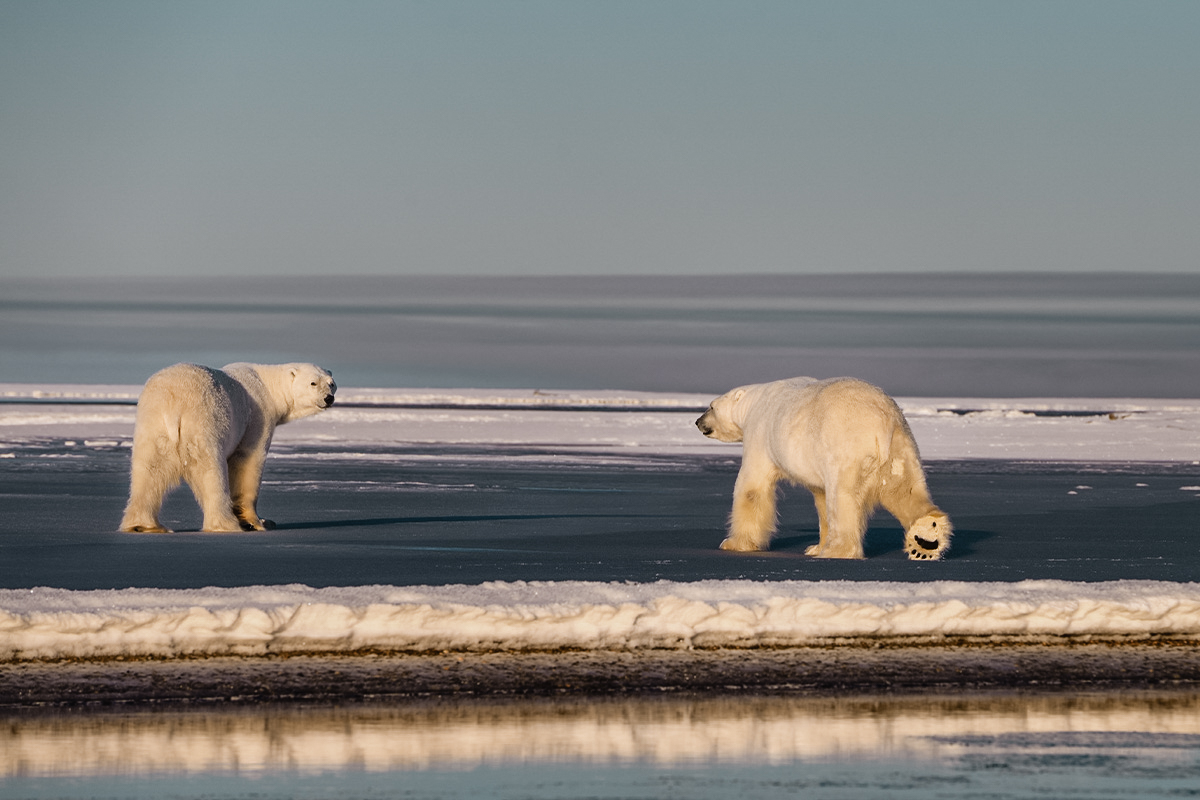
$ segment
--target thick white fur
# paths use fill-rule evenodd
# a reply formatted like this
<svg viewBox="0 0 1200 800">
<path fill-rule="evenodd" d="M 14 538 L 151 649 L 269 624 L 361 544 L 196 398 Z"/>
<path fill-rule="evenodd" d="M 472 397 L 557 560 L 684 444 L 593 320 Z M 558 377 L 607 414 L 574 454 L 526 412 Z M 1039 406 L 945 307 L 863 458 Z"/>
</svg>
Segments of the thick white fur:
<svg viewBox="0 0 1200 800">
<path fill-rule="evenodd" d="M 851 377 L 822 380 L 804 377 L 739 387 L 715 399 L 696 424 L 704 434 L 724 442 L 744 442 L 742 464 L 735 485 L 728 537 L 721 543 L 721 549 L 747 551 L 766 549 L 776 529 L 776 493 L 780 479 L 812 491 L 819 519 L 819 543 L 808 548 L 806 554 L 826 558 L 864 558 L 863 541 L 871 513 L 881 504 L 905 527 L 905 551 L 912 560 L 938 559 L 948 549 L 952 530 L 948 517 L 932 503 L 917 449 L 908 424 L 894 400 L 877 387 Z"/>
<path fill-rule="evenodd" d="M 171 532 L 157 520 L 165 495 L 183 480 L 190 486 L 203 512 L 203 531 L 269 530 L 274 524 L 259 517 L 256 507 L 263 466 L 276 425 L 314 415 L 333 404 L 336 386 L 330 373 L 314 364 L 300 363 L 273 365 L 234 363 L 219 370 L 193 364 L 177 364 L 160 371 L 149 378 L 138 400 L 132 455 L 130 498 L 119 529 L 131 532 Z"/>
</svg>

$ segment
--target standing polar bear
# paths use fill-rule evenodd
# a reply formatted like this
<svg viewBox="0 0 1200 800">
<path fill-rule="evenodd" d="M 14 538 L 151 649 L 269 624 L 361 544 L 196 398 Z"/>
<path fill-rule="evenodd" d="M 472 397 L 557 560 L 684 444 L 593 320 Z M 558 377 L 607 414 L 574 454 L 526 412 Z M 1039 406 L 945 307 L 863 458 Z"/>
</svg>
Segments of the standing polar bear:
<svg viewBox="0 0 1200 800">
<path fill-rule="evenodd" d="M 203 531 L 226 532 L 271 529 L 275 524 L 258 516 L 256 505 L 264 463 L 276 426 L 316 414 L 332 405 L 336 388 L 331 373 L 315 365 L 303 363 L 272 365 L 233 363 L 219 370 L 193 364 L 177 364 L 159 371 L 147 381 L 138 401 L 133 444 L 130 497 L 119 530 L 131 532 L 171 532 L 157 520 L 164 496 L 182 480 L 190 486 L 203 512 Z"/>
<path fill-rule="evenodd" d="M 776 529 L 776 485 L 781 479 L 805 487 L 813 494 L 819 519 L 819 543 L 806 549 L 808 555 L 826 558 L 864 558 L 863 540 L 870 514 L 881 504 L 905 527 L 905 550 L 911 560 L 939 559 L 949 547 L 952 530 L 948 517 L 931 502 L 918 451 L 907 422 L 894 400 L 875 386 L 853 378 L 816 379 L 801 377 L 737 388 L 715 399 L 695 424 L 703 434 L 723 442 L 744 442 L 743 461 L 736 480 L 728 536 L 721 544 L 721 549 L 742 551 L 765 550 Z"/>
</svg>

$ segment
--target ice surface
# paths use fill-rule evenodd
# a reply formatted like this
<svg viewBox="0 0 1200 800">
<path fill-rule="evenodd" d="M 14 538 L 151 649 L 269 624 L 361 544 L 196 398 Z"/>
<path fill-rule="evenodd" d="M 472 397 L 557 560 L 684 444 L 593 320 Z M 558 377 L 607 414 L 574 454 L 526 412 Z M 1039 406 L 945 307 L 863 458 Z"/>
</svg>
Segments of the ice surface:
<svg viewBox="0 0 1200 800">
<path fill-rule="evenodd" d="M 706 581 L 693 583 L 522 582 L 459 586 L 311 588 L 297 585 L 188 590 L 69 591 L 51 588 L 0 591 L 0 659 L 134 655 L 244 654 L 377 648 L 418 651 L 487 649 L 736 647 L 801 644 L 845 638 L 976 636 L 1200 636 L 1200 585 L 1142 581 L 977 583 L 797 582 Z M 315 418 L 279 428 L 280 445 L 338 442 L 346 446 L 339 457 L 354 460 L 356 444 L 468 443 L 498 446 L 531 444 L 580 449 L 581 458 L 603 451 L 628 457 L 650 453 L 738 452 L 736 447 L 706 440 L 693 428 L 694 414 L 712 398 L 704 395 L 649 393 L 344 389 L 337 407 Z M 1200 402 L 1170 400 L 946 399 L 907 398 L 901 401 L 926 459 L 980 458 L 1109 461 L 1189 461 L 1200 455 Z M 0 384 L 0 457 L 43 438 L 126 445 L 131 436 L 137 387 L 28 386 Z"/>
</svg>

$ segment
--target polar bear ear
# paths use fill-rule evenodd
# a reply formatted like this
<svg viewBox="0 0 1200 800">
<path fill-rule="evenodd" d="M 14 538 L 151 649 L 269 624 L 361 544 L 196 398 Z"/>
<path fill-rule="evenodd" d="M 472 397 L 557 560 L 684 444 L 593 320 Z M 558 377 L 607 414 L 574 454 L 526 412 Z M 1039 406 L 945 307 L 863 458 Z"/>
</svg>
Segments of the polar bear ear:
<svg viewBox="0 0 1200 800">
<path fill-rule="evenodd" d="M 745 395 L 747 391 L 743 388 L 739 388 L 734 391 L 732 399 L 733 403 L 739 402 Z"/>
</svg>

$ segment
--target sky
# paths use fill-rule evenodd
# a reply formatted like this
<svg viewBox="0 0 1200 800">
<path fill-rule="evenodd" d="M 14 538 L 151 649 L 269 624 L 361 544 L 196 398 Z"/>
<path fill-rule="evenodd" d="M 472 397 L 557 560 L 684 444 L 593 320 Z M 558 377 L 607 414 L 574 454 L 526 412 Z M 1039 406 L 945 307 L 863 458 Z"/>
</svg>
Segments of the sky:
<svg viewBox="0 0 1200 800">
<path fill-rule="evenodd" d="M 0 0 L 0 277 L 390 274 L 702 274 L 1015 270 L 1200 272 L 1200 2 L 1081 2 L 688 1 L 406 2 Z"/>
</svg>

